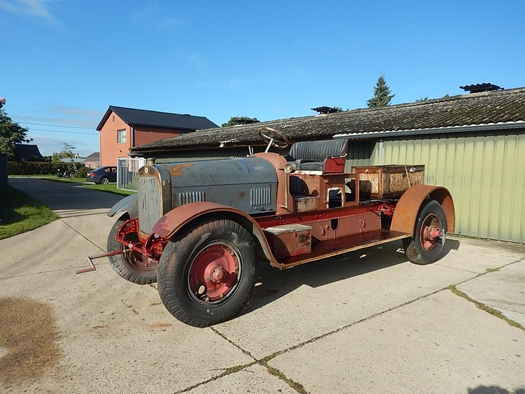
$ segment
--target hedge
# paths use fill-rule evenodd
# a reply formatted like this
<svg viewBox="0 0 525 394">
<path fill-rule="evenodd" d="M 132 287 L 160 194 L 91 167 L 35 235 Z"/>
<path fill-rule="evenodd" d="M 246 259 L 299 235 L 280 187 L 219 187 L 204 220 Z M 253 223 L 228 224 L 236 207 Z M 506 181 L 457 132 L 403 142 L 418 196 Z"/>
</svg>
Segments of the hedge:
<svg viewBox="0 0 525 394">
<path fill-rule="evenodd" d="M 35 162 L 22 162 L 8 161 L 8 175 L 57 175 L 57 173 L 63 173 L 64 171 L 71 170 L 72 165 L 69 163 L 36 162 Z M 85 166 L 80 163 L 75 163 L 77 170 Z"/>
</svg>

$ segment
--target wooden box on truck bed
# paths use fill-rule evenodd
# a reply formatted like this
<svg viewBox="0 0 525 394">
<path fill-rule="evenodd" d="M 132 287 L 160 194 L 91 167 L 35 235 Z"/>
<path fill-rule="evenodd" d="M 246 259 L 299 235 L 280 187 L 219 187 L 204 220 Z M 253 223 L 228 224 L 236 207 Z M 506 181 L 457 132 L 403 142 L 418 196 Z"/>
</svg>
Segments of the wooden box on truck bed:
<svg viewBox="0 0 525 394">
<path fill-rule="evenodd" d="M 416 184 L 424 184 L 424 165 L 382 165 L 380 166 L 361 166 L 353 167 L 353 172 L 358 175 L 359 183 L 359 192 L 362 199 L 379 199 L 398 198 L 410 187 Z"/>
</svg>

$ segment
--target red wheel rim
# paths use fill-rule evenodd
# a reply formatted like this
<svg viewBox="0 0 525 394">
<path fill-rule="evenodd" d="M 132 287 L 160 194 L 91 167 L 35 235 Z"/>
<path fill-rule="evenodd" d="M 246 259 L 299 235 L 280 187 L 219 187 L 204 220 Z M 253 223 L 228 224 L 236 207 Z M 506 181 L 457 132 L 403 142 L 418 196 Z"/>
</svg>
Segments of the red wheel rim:
<svg viewBox="0 0 525 394">
<path fill-rule="evenodd" d="M 240 273 L 240 267 L 238 255 L 233 249 L 223 244 L 214 244 L 207 247 L 199 252 L 193 260 L 189 269 L 189 275 L 188 279 L 189 291 L 195 300 L 200 303 L 205 302 L 216 303 L 222 301 L 232 294 L 237 284 L 237 279 Z"/>
<path fill-rule="evenodd" d="M 438 219 L 434 214 L 429 214 L 424 220 L 422 224 L 420 238 L 421 245 L 423 249 L 430 252 L 435 249 L 438 243 L 441 242 L 442 236 L 443 234 L 441 224 Z"/>
</svg>

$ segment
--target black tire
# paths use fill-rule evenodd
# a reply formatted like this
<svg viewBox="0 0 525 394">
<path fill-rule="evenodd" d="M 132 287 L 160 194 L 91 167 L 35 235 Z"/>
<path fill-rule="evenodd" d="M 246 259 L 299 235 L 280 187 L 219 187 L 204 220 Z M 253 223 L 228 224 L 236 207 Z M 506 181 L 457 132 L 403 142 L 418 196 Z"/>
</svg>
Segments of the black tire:
<svg viewBox="0 0 525 394">
<path fill-rule="evenodd" d="M 183 323 L 197 327 L 207 327 L 231 319 L 249 302 L 253 293 L 256 274 L 257 258 L 254 241 L 248 231 L 238 223 L 230 220 L 209 220 L 193 227 L 170 241 L 161 256 L 158 275 L 158 288 L 160 296 L 165 306 L 172 315 Z M 211 279 L 215 275 L 215 280 Z"/>
<path fill-rule="evenodd" d="M 447 224 L 445 214 L 440 204 L 434 200 L 427 200 L 421 206 L 416 223 L 413 237 L 404 239 L 403 242 L 406 254 L 410 262 L 420 265 L 424 265 L 432 263 L 438 260 L 445 245 Z M 429 235 L 429 229 L 434 233 L 433 237 Z"/>
<path fill-rule="evenodd" d="M 141 285 L 153 283 L 157 281 L 157 275 L 158 263 L 150 262 L 147 257 L 136 252 L 125 252 L 122 254 L 108 257 L 112 267 L 120 276 L 130 282 Z M 113 226 L 108 236 L 107 247 L 108 252 L 125 249 L 121 243 L 117 242 L 115 237 L 118 230 L 127 219 L 129 219 L 129 215 L 125 214 L 118 219 Z M 125 240 L 132 242 L 137 241 L 137 234 L 129 234 Z"/>
<path fill-rule="evenodd" d="M 101 177 L 99 183 L 102 184 L 109 184 L 109 179 L 106 177 Z"/>
</svg>

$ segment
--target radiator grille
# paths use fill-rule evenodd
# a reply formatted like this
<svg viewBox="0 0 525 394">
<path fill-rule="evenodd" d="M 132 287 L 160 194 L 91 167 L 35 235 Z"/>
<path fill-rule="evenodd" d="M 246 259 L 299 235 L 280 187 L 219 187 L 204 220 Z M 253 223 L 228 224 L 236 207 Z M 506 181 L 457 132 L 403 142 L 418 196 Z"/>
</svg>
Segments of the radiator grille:
<svg viewBox="0 0 525 394">
<path fill-rule="evenodd" d="M 205 196 L 205 192 L 201 191 L 199 192 L 187 192 L 179 193 L 178 196 L 178 206 L 195 202 L 199 202 L 204 201 L 206 200 Z"/>
<path fill-rule="evenodd" d="M 254 188 L 250 189 L 250 205 L 253 206 L 261 206 L 270 205 L 271 203 L 271 188 L 269 187 L 266 187 L 262 188 Z"/>
<path fill-rule="evenodd" d="M 138 211 L 141 231 L 148 234 L 152 232 L 152 228 L 153 226 L 163 214 L 161 193 L 161 189 L 158 181 L 156 177 L 148 176 L 143 176 L 138 178 L 137 185 Z"/>
</svg>

